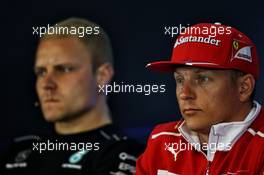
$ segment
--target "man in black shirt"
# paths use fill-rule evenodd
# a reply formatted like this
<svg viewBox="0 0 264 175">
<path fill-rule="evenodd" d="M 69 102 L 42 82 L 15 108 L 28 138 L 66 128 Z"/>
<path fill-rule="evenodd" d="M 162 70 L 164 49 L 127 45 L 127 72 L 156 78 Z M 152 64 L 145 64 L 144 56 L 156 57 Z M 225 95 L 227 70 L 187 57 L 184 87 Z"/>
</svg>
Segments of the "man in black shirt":
<svg viewBox="0 0 264 175">
<path fill-rule="evenodd" d="M 137 143 L 126 138 L 112 123 L 109 109 L 106 100 L 106 95 L 100 91 L 98 89 L 108 84 L 111 80 L 114 73 L 112 51 L 108 37 L 101 27 L 87 20 L 75 18 L 70 18 L 55 25 L 47 29 L 45 34 L 41 37 L 37 50 L 34 70 L 37 78 L 36 84 L 36 88 L 43 114 L 46 121 L 54 123 L 55 132 L 53 136 L 44 137 L 32 136 L 17 137 L 4 160 L 2 174 L 18 174 L 59 175 L 57 174 L 70 175 L 86 174 L 93 175 L 123 175 L 135 173 L 135 163 L 137 156 L 142 152 L 143 147 Z"/>
</svg>

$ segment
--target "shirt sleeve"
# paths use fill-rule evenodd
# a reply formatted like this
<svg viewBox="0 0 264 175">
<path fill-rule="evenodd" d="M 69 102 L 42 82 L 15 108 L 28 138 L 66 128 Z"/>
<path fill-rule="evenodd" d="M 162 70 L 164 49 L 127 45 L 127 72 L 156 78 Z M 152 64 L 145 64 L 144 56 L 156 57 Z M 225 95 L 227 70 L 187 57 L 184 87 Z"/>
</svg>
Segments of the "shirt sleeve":
<svg viewBox="0 0 264 175">
<path fill-rule="evenodd" d="M 149 171 L 148 173 L 147 168 L 148 166 L 146 164 L 147 160 L 144 159 L 148 158 L 144 155 L 147 153 L 143 153 L 138 159 L 136 163 L 136 171 L 135 175 L 149 175 Z"/>
</svg>

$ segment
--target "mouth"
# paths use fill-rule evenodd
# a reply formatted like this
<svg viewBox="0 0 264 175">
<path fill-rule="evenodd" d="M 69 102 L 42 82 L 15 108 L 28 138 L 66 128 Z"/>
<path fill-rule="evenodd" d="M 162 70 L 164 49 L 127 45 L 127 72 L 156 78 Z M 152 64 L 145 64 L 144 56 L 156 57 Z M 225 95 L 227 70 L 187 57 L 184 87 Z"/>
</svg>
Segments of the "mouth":
<svg viewBox="0 0 264 175">
<path fill-rule="evenodd" d="M 197 112 L 201 112 L 203 110 L 196 108 L 187 108 L 183 110 L 183 114 L 188 115 L 193 115 L 197 113 Z"/>
<path fill-rule="evenodd" d="M 47 103 L 56 103 L 60 101 L 57 99 L 46 99 L 42 102 Z"/>
</svg>

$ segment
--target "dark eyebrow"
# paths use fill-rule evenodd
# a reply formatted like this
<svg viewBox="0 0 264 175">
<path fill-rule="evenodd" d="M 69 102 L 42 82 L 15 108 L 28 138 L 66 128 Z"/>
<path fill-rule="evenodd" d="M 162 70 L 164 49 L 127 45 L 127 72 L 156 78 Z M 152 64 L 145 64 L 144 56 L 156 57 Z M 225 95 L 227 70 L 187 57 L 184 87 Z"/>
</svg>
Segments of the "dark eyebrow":
<svg viewBox="0 0 264 175">
<path fill-rule="evenodd" d="M 177 71 L 176 69 L 173 73 L 174 77 L 176 75 L 182 74 L 178 72 Z"/>
<path fill-rule="evenodd" d="M 43 66 L 34 66 L 33 70 L 34 70 L 35 73 L 36 71 L 41 69 L 45 69 L 45 67 Z"/>
<path fill-rule="evenodd" d="M 59 63 L 52 65 L 53 68 L 63 66 L 74 66 L 77 64 L 69 62 L 64 62 L 66 63 Z M 45 66 L 38 65 L 40 66 L 36 65 L 35 65 L 34 69 L 44 68 L 45 70 Z"/>
<path fill-rule="evenodd" d="M 76 64 L 75 63 L 67 62 L 65 63 L 60 63 L 53 65 L 53 67 L 64 66 L 75 66 Z"/>
<path fill-rule="evenodd" d="M 198 68 L 193 72 L 197 73 L 208 72 L 211 70 L 206 69 Z"/>
<path fill-rule="evenodd" d="M 196 73 L 207 72 L 210 70 L 206 69 L 198 68 L 191 68 L 194 69 L 195 74 Z M 178 69 L 175 69 L 174 73 L 181 74 L 181 73 L 176 70 Z M 191 69 L 190 67 L 189 69 Z"/>
<path fill-rule="evenodd" d="M 191 68 L 193 69 L 195 73 L 207 72 L 211 70 L 212 69 L 207 69 L 196 67 Z M 175 69 L 174 73 L 176 73 L 180 74 L 180 72 L 177 72 L 177 69 Z M 189 69 L 191 69 L 190 67 Z"/>
</svg>

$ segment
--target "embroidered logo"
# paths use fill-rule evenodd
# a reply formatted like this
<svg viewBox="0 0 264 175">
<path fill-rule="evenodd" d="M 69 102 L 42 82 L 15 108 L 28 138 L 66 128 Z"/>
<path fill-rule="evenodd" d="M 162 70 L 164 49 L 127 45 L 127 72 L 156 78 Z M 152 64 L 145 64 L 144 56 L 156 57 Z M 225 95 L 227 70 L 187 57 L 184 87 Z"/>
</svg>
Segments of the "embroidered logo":
<svg viewBox="0 0 264 175">
<path fill-rule="evenodd" d="M 174 147 L 174 143 L 170 144 L 166 144 L 165 142 L 165 150 L 169 151 L 172 155 L 173 153 L 174 159 L 175 162 L 177 159 L 178 154 L 182 151 L 184 150 L 182 149 L 175 149 Z"/>
<path fill-rule="evenodd" d="M 233 59 L 238 59 L 250 62 L 252 62 L 252 58 L 251 49 L 253 46 L 249 46 L 248 44 L 240 42 L 241 41 L 235 40 L 234 39 L 232 46 L 233 44 L 232 51 L 232 57 L 231 61 L 235 60 Z"/>
<path fill-rule="evenodd" d="M 70 159 L 69 157 L 69 162 L 73 164 L 77 163 L 82 159 L 84 155 L 88 153 L 88 150 L 83 150 L 79 151 L 71 155 Z"/>
</svg>

